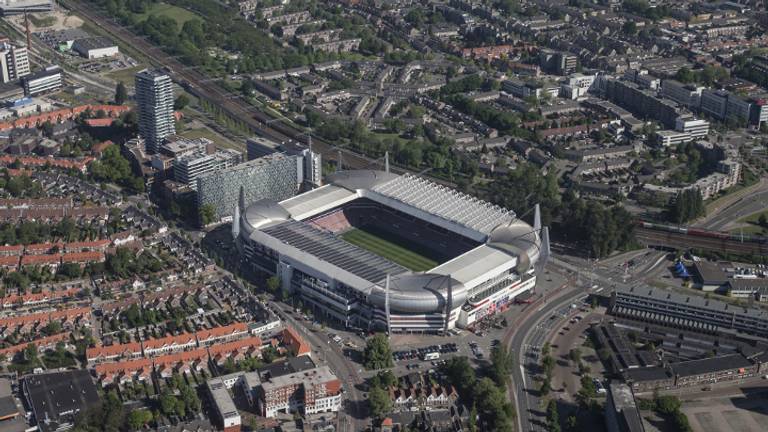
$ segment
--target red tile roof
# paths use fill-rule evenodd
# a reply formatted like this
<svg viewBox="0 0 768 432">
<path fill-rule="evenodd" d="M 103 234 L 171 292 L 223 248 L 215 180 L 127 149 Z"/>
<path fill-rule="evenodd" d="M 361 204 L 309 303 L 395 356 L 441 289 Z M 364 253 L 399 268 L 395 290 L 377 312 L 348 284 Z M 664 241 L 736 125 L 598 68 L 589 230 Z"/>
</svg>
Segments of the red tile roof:
<svg viewBox="0 0 768 432">
<path fill-rule="evenodd" d="M 67 253 L 63 254 L 61 258 L 63 263 L 79 263 L 102 262 L 105 260 L 105 256 L 103 252 L 99 251 L 87 251 L 83 252 L 77 252 Z"/>
<path fill-rule="evenodd" d="M 248 331 L 248 326 L 244 323 L 235 323 L 230 325 L 204 330 L 198 331 L 196 334 L 198 342 L 203 342 L 210 339 L 214 339 L 223 337 L 238 333 L 244 333 Z"/>
<path fill-rule="evenodd" d="M 119 356 L 127 352 L 132 354 L 141 355 L 141 344 L 137 342 L 130 342 L 132 343 L 121 344 L 117 344 L 110 346 L 99 346 L 92 348 L 87 348 L 86 353 L 86 358 L 89 360 L 95 359 L 101 357 L 108 357 Z"/>
<path fill-rule="evenodd" d="M 282 332 L 284 344 L 295 351 L 297 356 L 303 355 L 311 353 L 311 348 L 309 344 L 305 341 L 301 337 L 292 327 L 286 327 Z"/>
<path fill-rule="evenodd" d="M 43 255 L 26 255 L 22 257 L 21 262 L 21 266 L 30 265 L 47 265 L 60 264 L 61 256 L 57 254 L 55 255 L 49 255 L 45 254 Z"/>
</svg>

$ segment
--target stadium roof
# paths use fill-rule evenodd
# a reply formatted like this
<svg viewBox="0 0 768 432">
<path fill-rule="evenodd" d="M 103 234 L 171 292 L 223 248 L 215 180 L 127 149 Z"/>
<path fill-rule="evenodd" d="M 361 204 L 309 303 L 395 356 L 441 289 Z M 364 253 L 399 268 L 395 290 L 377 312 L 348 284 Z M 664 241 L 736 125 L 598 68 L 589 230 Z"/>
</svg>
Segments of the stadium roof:
<svg viewBox="0 0 768 432">
<path fill-rule="evenodd" d="M 514 212 L 465 194 L 455 190 L 409 174 L 406 174 L 374 187 L 373 191 L 440 217 L 488 235 L 495 228 L 501 224 L 511 222 L 515 216 Z"/>
<path fill-rule="evenodd" d="M 320 259 L 356 275 L 370 282 L 376 283 L 384 279 L 387 274 L 397 274 L 406 273 L 407 269 L 375 254 L 344 241 L 330 233 L 322 231 L 302 222 L 290 220 L 267 228 L 262 231 L 289 245 L 315 256 Z"/>
</svg>

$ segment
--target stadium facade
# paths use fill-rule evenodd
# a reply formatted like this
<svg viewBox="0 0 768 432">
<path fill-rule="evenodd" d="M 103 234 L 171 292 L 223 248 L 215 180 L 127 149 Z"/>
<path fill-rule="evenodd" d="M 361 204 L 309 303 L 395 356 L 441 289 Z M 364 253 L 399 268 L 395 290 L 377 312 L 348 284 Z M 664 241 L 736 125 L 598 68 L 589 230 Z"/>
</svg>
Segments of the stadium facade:
<svg viewBox="0 0 768 432">
<path fill-rule="evenodd" d="M 232 232 L 247 264 L 280 277 L 283 290 L 297 296 L 318 314 L 347 326 L 365 329 L 385 329 L 391 332 L 445 332 L 455 327 L 468 328 L 486 316 L 505 309 L 517 296 L 534 288 L 536 281 L 535 264 L 548 256 L 548 234 L 540 225 L 538 213 L 533 227 L 517 218 L 513 212 L 418 177 L 379 171 L 341 171 L 328 177 L 326 185 L 280 202 L 262 198 L 246 207 L 244 197 L 239 200 Z M 410 270 L 405 262 L 397 263 L 363 244 L 354 244 L 345 240 L 345 234 L 353 230 L 364 230 L 403 245 L 405 240 L 413 249 L 429 254 L 437 266 L 425 271 Z"/>
</svg>

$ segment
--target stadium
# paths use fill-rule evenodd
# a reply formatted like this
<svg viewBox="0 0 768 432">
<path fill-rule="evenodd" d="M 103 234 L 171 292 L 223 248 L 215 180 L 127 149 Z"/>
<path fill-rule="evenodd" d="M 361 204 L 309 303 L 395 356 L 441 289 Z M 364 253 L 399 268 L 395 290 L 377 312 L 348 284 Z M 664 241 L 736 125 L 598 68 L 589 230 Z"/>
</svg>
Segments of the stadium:
<svg viewBox="0 0 768 432">
<path fill-rule="evenodd" d="M 446 332 L 456 327 L 469 328 L 486 316 L 504 309 L 520 294 L 532 289 L 536 281 L 534 265 L 548 254 L 547 231 L 541 229 L 537 210 L 533 227 L 515 217 L 513 212 L 418 177 L 380 171 L 341 171 L 328 177 L 326 185 L 280 202 L 260 200 L 246 206 L 242 196 L 236 211 L 233 232 L 245 263 L 280 278 L 283 290 L 297 296 L 318 315 L 348 327 L 396 332 Z"/>
</svg>

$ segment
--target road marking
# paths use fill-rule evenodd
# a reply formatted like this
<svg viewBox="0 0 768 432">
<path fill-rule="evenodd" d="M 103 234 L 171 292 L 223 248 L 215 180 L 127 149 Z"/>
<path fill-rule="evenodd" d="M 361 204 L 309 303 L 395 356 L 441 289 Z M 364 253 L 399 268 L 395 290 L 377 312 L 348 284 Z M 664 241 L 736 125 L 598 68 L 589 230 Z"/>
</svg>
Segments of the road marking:
<svg viewBox="0 0 768 432">
<path fill-rule="evenodd" d="M 527 386 L 526 379 L 526 374 L 523 365 L 519 365 L 523 381 L 523 388 L 524 390 Z"/>
</svg>

